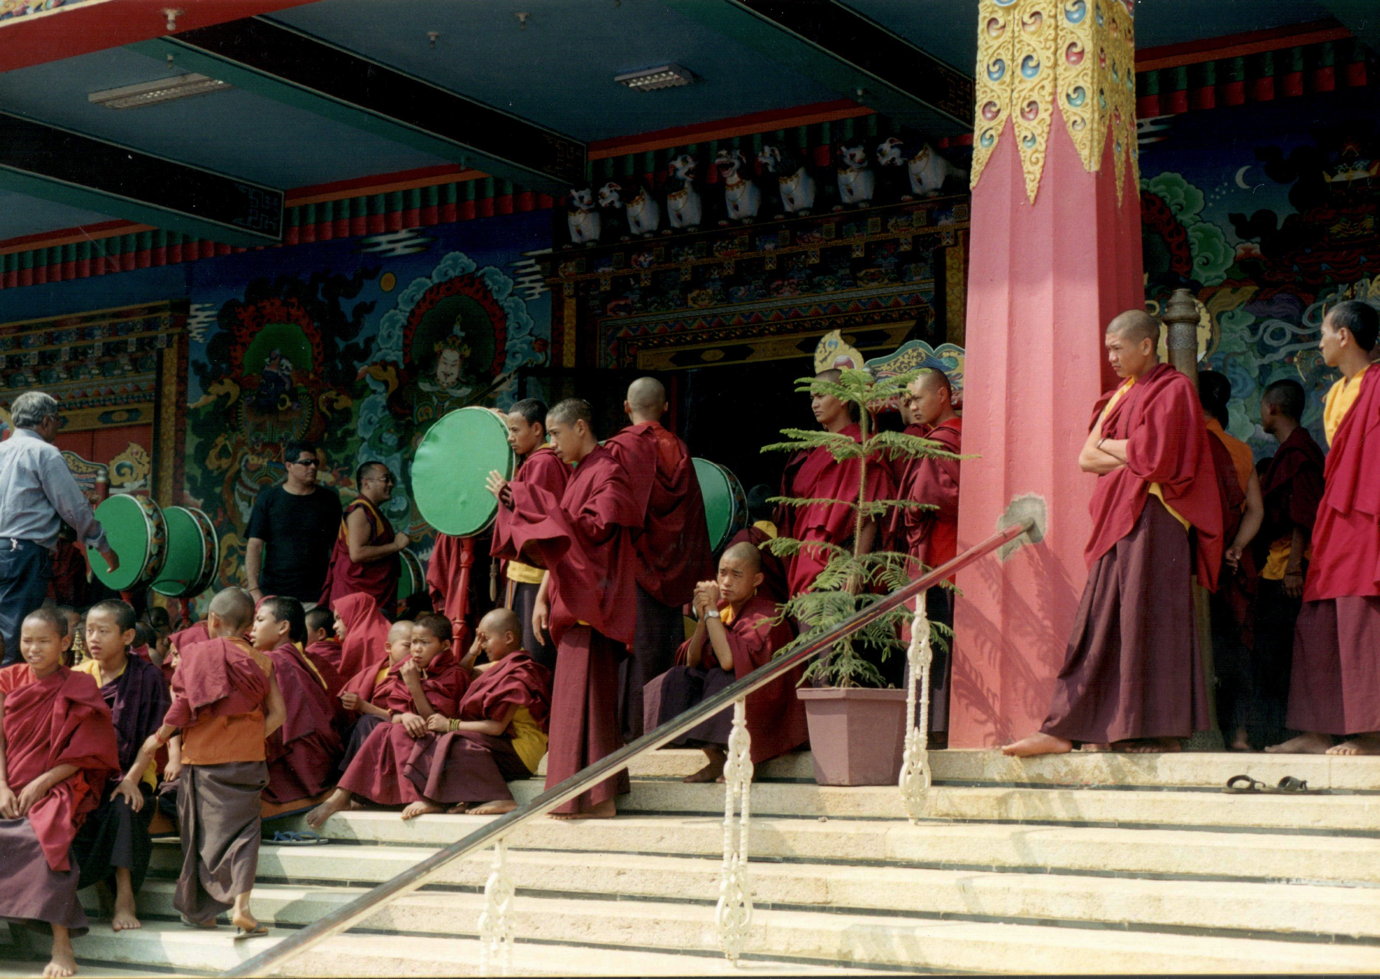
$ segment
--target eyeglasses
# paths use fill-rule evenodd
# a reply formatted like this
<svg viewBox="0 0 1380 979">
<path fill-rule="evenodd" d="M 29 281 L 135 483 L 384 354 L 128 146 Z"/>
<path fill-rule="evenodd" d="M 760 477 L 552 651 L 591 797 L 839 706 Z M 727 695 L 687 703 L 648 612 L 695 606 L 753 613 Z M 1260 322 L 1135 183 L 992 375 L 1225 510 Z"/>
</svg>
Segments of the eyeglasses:
<svg viewBox="0 0 1380 979">
<path fill-rule="evenodd" d="M 292 460 L 293 464 L 305 467 L 315 468 L 319 467 L 319 461 L 314 458 L 310 458 L 306 459 Z"/>
<path fill-rule="evenodd" d="M 395 485 L 397 479 L 389 473 L 388 475 L 376 476 L 369 477 L 369 479 Z"/>
</svg>

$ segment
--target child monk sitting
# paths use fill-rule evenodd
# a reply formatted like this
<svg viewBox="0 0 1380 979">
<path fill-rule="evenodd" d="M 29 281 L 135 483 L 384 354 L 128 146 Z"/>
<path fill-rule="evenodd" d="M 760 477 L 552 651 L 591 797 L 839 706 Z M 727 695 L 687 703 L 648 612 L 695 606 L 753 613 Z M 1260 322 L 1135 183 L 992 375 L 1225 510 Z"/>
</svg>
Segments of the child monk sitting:
<svg viewBox="0 0 1380 979">
<path fill-rule="evenodd" d="M 699 620 L 693 635 L 676 652 L 679 664 L 646 685 L 644 699 L 644 728 L 650 731 L 764 665 L 792 638 L 790 627 L 777 620 L 777 605 L 755 593 L 763 579 L 760 550 L 750 543 L 742 542 L 730 546 L 720 558 L 717 579 L 698 583 L 691 603 Z M 803 709 L 794 692 L 800 670 L 794 670 L 746 697 L 746 721 L 751 740 L 750 756 L 755 764 L 799 747 L 807 739 Z M 700 745 L 709 759 L 707 765 L 684 780 L 688 782 L 705 782 L 721 778 L 726 759 L 725 750 L 732 724 L 732 708 L 728 708 L 690 730 L 671 745 Z"/>
<path fill-rule="evenodd" d="M 77 898 L 79 870 L 69 860 L 69 849 L 79 824 L 97 804 L 119 762 L 110 712 L 91 677 L 60 665 L 68 644 L 66 620 L 50 609 L 32 612 L 21 624 L 20 651 L 24 661 L 0 670 L 0 861 L 4 882 L 0 890 L 0 917 L 33 929 L 52 932 L 52 951 L 43 975 L 63 977 L 77 973 L 70 937 L 86 933 L 88 921 Z"/>
<path fill-rule="evenodd" d="M 381 805 L 401 805 L 419 800 L 418 792 L 403 773 L 403 765 L 414 749 L 413 740 L 434 737 L 427 728 L 427 718 L 438 712 L 449 716 L 458 713 L 458 704 L 469 682 L 468 675 L 451 654 L 451 621 L 437 615 L 424 613 L 414 624 L 410 657 L 399 665 L 398 675 L 411 695 L 410 708 L 392 714 L 390 723 L 380 724 L 369 734 L 343 774 L 335 791 L 307 815 L 307 825 L 315 831 L 332 815 L 349 806 L 355 794 Z"/>
<path fill-rule="evenodd" d="M 332 698 L 337 698 L 348 677 L 341 676 L 337 667 L 340 661 L 341 645 L 335 634 L 335 614 L 328 608 L 318 606 L 305 613 L 306 637 L 303 652 L 325 684 L 328 695 Z"/>
<path fill-rule="evenodd" d="M 85 634 L 89 658 L 74 669 L 92 676 L 112 714 L 121 769 L 104 788 L 104 800 L 88 817 L 75 838 L 72 853 L 80 867 L 80 888 L 102 883 L 114 893 L 112 929 L 118 931 L 142 927 L 136 912 L 135 895 L 144 881 L 152 850 L 148 827 L 154 811 L 153 791 L 156 786 L 156 771 L 153 763 L 136 771 L 132 766 L 143 743 L 160 725 L 171 703 L 159 666 L 132 653 L 130 646 L 135 638 L 136 612 L 128 603 L 114 598 L 96 603 L 87 613 Z"/>
<path fill-rule="evenodd" d="M 340 738 L 333 725 L 336 706 L 327 693 L 325 683 L 296 644 L 306 639 L 305 617 L 300 602 L 293 597 L 275 596 L 262 599 L 255 614 L 251 637 L 255 649 L 265 654 L 274 666 L 274 677 L 285 704 L 286 716 L 280 731 L 269 738 L 267 756 L 269 782 L 263 793 L 267 816 L 305 808 L 333 784 L 341 748 Z"/>
<path fill-rule="evenodd" d="M 392 624 L 382 645 L 382 655 L 370 659 L 370 664 L 349 679 L 341 691 L 340 698 L 349 728 L 345 751 L 338 769 L 343 773 L 358 752 L 363 743 L 378 724 L 388 722 L 395 712 L 402 713 L 411 708 L 412 696 L 400 673 L 402 663 L 410 658 L 414 622 L 407 620 L 400 620 Z"/>
<path fill-rule="evenodd" d="M 437 738 L 418 741 L 403 770 L 422 797 L 404 808 L 402 819 L 438 812 L 451 803 L 450 812 L 489 816 L 510 812 L 516 805 L 506 782 L 531 777 L 546 752 L 550 699 L 551 672 L 521 648 L 522 626 L 514 611 L 502 608 L 487 612 L 476 629 L 476 652 L 482 651 L 490 661 L 465 692 L 455 719 L 436 712 L 427 719 L 428 728 Z"/>
</svg>

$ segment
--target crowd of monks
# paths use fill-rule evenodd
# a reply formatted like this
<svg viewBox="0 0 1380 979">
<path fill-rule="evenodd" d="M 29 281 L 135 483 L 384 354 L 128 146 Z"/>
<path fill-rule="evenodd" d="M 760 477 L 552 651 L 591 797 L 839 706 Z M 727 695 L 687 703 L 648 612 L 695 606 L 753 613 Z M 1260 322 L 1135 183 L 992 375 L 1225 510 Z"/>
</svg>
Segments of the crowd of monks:
<svg viewBox="0 0 1380 979">
<path fill-rule="evenodd" d="M 921 371 L 899 406 L 907 429 L 945 451 L 914 459 L 838 460 L 824 447 L 798 453 L 785 467 L 780 495 L 809 503 L 780 508 L 711 552 L 703 501 L 686 444 L 661 424 L 668 403 L 661 383 L 642 377 L 627 390 L 628 427 L 600 442 L 588 402 L 523 400 L 502 414 L 519 463 L 510 479 L 494 471 L 486 482 L 497 503 L 491 549 L 510 585 L 506 603 L 479 618 L 467 648 L 459 648 L 448 596 L 438 595 L 436 612 L 390 621 L 374 595 L 357 590 L 307 610 L 297 599 L 227 588 L 213 596 L 203 621 L 141 646 L 133 607 L 107 599 L 84 613 L 84 660 L 72 664 L 72 622 L 51 607 L 34 610 L 21 625 L 22 663 L 0 670 L 0 855 L 11 886 L 0 892 L 0 916 L 52 933 L 51 976 L 76 971 L 70 939 L 88 927 L 76 890 L 98 882 L 108 890 L 113 929 L 139 928 L 135 899 L 148 864 L 153 813 L 175 819 L 184 855 L 174 903 L 186 927 L 213 930 L 226 912 L 239 940 L 268 933 L 249 908 L 263 820 L 306 811 L 308 832 L 278 831 L 279 843 L 309 843 L 336 812 L 369 804 L 400 807 L 404 820 L 439 812 L 497 815 L 516 807 L 507 783 L 533 775 L 544 757 L 549 788 L 764 664 L 795 635 L 778 603 L 812 586 L 834 545 L 908 553 L 913 577 L 956 556 L 962 423 L 947 376 Z M 1380 405 L 1374 308 L 1343 302 L 1328 312 L 1322 331 L 1323 358 L 1343 374 L 1326 401 L 1327 458 L 1301 425 L 1306 395 L 1296 381 L 1275 382 L 1263 393 L 1261 421 L 1280 449 L 1258 472 L 1249 449 L 1223 431 L 1230 385 L 1206 372 L 1198 385 L 1155 359 L 1159 323 L 1139 310 L 1116 317 L 1106 335 L 1109 362 L 1124 382 L 1098 404 L 1077 464 L 1098 478 L 1091 509 L 1088 583 L 1042 728 L 1002 749 L 1019 757 L 1086 748 L 1169 751 L 1209 724 L 1209 683 L 1194 622 L 1193 578 L 1211 593 L 1218 719 L 1232 748 L 1248 749 L 1263 735 L 1274 751 L 1380 753 Z M 751 695 L 746 712 L 754 763 L 803 746 L 807 738 L 793 674 Z M 730 722 L 724 711 L 675 742 L 703 748 L 708 763 L 687 781 L 721 777 Z M 558 818 L 613 817 L 626 772 L 592 786 L 553 812 Z M 862 438 L 847 403 L 816 392 L 810 407 L 823 430 Z M 941 660 L 931 672 L 932 738 L 947 731 L 949 667 Z M 862 484 L 870 499 L 911 501 L 856 529 L 852 500 Z M 931 619 L 952 623 L 953 592 L 935 587 L 926 594 Z M 763 543 L 780 534 L 803 543 L 784 563 Z"/>
</svg>

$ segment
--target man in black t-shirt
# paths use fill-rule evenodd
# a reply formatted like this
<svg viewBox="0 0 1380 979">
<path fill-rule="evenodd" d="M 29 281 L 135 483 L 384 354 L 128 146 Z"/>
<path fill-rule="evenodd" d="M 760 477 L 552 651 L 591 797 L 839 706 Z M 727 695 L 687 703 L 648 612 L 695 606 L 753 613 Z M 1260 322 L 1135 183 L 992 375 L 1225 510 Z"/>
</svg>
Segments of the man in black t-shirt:
<svg viewBox="0 0 1380 979">
<path fill-rule="evenodd" d="M 247 588 L 256 602 L 266 595 L 291 596 L 306 604 L 319 601 L 332 549 L 341 524 L 342 507 L 336 492 L 317 485 L 319 462 L 315 445 L 304 442 L 290 442 L 284 448 L 284 463 L 288 475 L 284 483 L 261 490 L 254 503 L 248 524 L 245 567 Z"/>
</svg>

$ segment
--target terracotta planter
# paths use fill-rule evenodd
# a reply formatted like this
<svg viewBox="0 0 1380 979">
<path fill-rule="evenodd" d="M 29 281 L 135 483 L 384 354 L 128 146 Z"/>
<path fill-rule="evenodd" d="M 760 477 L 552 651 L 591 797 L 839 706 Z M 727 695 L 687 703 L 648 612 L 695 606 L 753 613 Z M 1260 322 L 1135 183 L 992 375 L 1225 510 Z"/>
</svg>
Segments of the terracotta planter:
<svg viewBox="0 0 1380 979">
<path fill-rule="evenodd" d="M 816 782 L 822 785 L 883 785 L 897 783 L 903 756 L 905 731 L 906 693 L 904 689 L 834 688 L 800 687 L 795 691 L 805 708 Z"/>
</svg>

